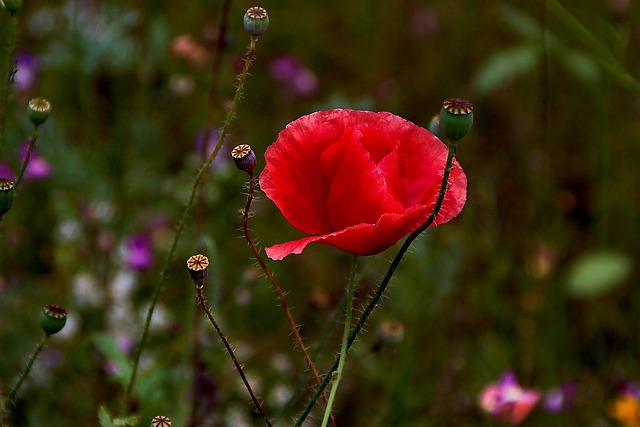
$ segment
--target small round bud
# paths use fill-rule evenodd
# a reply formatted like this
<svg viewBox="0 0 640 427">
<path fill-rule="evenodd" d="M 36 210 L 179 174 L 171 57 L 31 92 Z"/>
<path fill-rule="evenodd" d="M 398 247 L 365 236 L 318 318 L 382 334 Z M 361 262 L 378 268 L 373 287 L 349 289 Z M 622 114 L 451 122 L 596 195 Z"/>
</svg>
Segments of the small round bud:
<svg viewBox="0 0 640 427">
<path fill-rule="evenodd" d="M 269 23 L 269 17 L 266 10 L 264 8 L 255 6 L 248 9 L 244 16 L 244 26 L 247 32 L 252 36 L 256 37 L 261 35 L 267 30 Z"/>
<path fill-rule="evenodd" d="M 170 427 L 172 423 L 170 419 L 166 416 L 162 415 L 158 415 L 153 418 L 151 423 L 151 427 Z"/>
<path fill-rule="evenodd" d="M 23 1 L 21 0 L 0 0 L 0 3 L 3 3 L 5 8 L 12 16 L 16 14 L 22 7 Z"/>
<path fill-rule="evenodd" d="M 37 126 L 43 124 L 48 118 L 50 114 L 51 110 L 51 103 L 47 99 L 41 98 L 35 98 L 28 102 L 27 113 L 30 120 L 33 124 Z"/>
<path fill-rule="evenodd" d="M 201 254 L 197 254 L 188 258 L 187 263 L 187 267 L 194 283 L 197 287 L 201 289 L 204 285 L 208 275 L 208 271 L 209 261 L 207 257 Z"/>
<path fill-rule="evenodd" d="M 245 144 L 236 146 L 232 151 L 231 155 L 236 165 L 239 169 L 248 173 L 252 172 L 255 168 L 257 163 L 257 159 L 255 154 L 249 145 Z"/>
<path fill-rule="evenodd" d="M 430 121 L 428 129 L 432 133 L 438 138 L 443 141 L 445 138 L 442 131 L 440 127 L 440 117 L 437 113 L 436 115 L 432 117 L 431 121 Z"/>
<path fill-rule="evenodd" d="M 59 306 L 51 304 L 48 304 L 43 307 L 40 314 L 40 325 L 46 335 L 52 335 L 62 330 L 66 323 L 67 319 L 67 313 L 65 309 Z"/>
<path fill-rule="evenodd" d="M 0 222 L 2 219 L 4 214 L 8 212 L 12 206 L 15 194 L 14 182 L 0 177 Z"/>
<path fill-rule="evenodd" d="M 468 101 L 464 99 L 448 99 L 443 102 L 443 106 L 440 113 L 440 127 L 444 135 L 451 141 L 456 142 L 463 138 L 470 131 L 473 121 L 473 105 Z"/>
<path fill-rule="evenodd" d="M 379 325 L 376 331 L 376 336 L 380 344 L 387 345 L 398 345 L 403 341 L 404 337 L 404 326 L 401 322 L 395 321 L 385 321 Z"/>
</svg>

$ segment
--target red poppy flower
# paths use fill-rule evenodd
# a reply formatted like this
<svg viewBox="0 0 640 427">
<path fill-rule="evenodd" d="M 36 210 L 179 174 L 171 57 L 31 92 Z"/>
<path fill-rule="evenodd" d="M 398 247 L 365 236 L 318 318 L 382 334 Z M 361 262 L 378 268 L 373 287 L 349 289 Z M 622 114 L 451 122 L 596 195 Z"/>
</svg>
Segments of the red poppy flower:
<svg viewBox="0 0 640 427">
<path fill-rule="evenodd" d="M 404 236 L 416 229 L 424 222 L 432 211 L 440 188 L 448 151 L 446 146 L 430 132 L 393 114 L 339 109 L 313 113 L 293 121 L 279 135 L 277 141 L 266 150 L 266 166 L 259 178 L 261 188 L 293 226 L 311 236 L 267 248 L 266 252 L 271 259 L 279 260 L 293 253 L 299 255 L 309 243 L 316 242 L 327 244 L 356 255 L 372 255 L 389 248 Z M 445 199 L 433 225 L 445 223 L 459 214 L 466 200 L 466 176 L 455 160 Z"/>
</svg>

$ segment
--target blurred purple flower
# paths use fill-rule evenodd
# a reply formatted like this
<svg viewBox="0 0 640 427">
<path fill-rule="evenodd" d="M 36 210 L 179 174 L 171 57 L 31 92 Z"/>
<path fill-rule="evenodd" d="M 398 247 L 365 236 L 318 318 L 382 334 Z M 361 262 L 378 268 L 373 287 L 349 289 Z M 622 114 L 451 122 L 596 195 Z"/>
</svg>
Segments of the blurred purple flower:
<svg viewBox="0 0 640 427">
<path fill-rule="evenodd" d="M 542 405 L 545 410 L 550 413 L 557 413 L 570 410 L 573 404 L 576 390 L 576 383 L 567 380 L 558 386 L 551 389 L 545 393 Z"/>
<path fill-rule="evenodd" d="M 515 425 L 519 424 L 525 420 L 540 400 L 542 396 L 540 392 L 534 389 L 526 389 L 521 387 L 518 383 L 514 372 L 510 370 L 505 372 L 499 380 L 486 386 L 481 392 L 478 398 L 478 404 L 483 411 L 492 417 L 497 420 Z"/>
<path fill-rule="evenodd" d="M 103 368 L 106 373 L 110 375 L 117 375 L 120 373 L 120 369 L 117 363 L 111 360 L 107 360 L 103 365 Z"/>
<path fill-rule="evenodd" d="M 307 97 L 312 95 L 318 90 L 319 82 L 315 74 L 294 57 L 287 54 L 283 54 L 272 60 L 270 66 L 270 74 L 273 80 L 283 86 L 285 95 L 293 98 L 298 97 Z"/>
<path fill-rule="evenodd" d="M 132 269 L 137 270 L 144 270 L 150 268 L 153 262 L 153 255 L 151 238 L 147 235 L 143 234 L 136 234 L 128 237 L 125 242 L 124 253 L 124 259 L 127 266 Z"/>
<path fill-rule="evenodd" d="M 15 180 L 15 176 L 13 171 L 11 167 L 8 163 L 1 161 L 0 162 L 0 178 L 8 179 L 11 180 Z"/>
<path fill-rule="evenodd" d="M 32 91 L 35 87 L 36 83 L 37 74 L 39 66 L 36 56 L 34 54 L 24 51 L 16 52 L 16 65 L 17 71 L 14 77 L 15 85 L 16 90 L 24 92 Z"/>
<path fill-rule="evenodd" d="M 439 28 L 439 22 L 438 17 L 434 10 L 427 6 L 422 6 L 413 12 L 410 18 L 410 35 L 416 38 L 422 38 L 430 36 L 436 33 Z"/>
<path fill-rule="evenodd" d="M 36 148 L 34 148 L 31 153 L 30 159 L 25 170 L 25 178 L 32 180 L 43 180 L 48 178 L 51 174 L 51 167 L 49 162 L 41 156 Z M 29 141 L 24 141 L 20 150 L 21 155 L 20 156 L 22 162 L 25 159 L 28 151 Z"/>
<path fill-rule="evenodd" d="M 229 166 L 231 161 L 230 152 L 227 146 L 227 138 L 226 138 L 210 167 L 215 170 L 224 170 Z M 206 155 L 210 156 L 217 144 L 220 136 L 220 129 L 216 129 L 212 131 L 206 146 Z M 195 147 L 199 156 L 203 150 L 205 131 L 203 130 L 196 135 Z"/>
</svg>

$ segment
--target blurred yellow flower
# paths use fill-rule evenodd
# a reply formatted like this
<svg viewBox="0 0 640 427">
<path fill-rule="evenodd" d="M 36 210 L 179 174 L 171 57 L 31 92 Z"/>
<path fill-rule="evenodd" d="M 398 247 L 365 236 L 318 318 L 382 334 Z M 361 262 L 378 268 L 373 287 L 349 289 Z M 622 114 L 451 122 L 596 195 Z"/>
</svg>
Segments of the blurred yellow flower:
<svg viewBox="0 0 640 427">
<path fill-rule="evenodd" d="M 609 408 L 609 415 L 614 419 L 619 422 L 621 426 L 628 427 L 640 427 L 640 400 L 629 394 L 621 394 L 616 400 L 612 402 Z"/>
</svg>

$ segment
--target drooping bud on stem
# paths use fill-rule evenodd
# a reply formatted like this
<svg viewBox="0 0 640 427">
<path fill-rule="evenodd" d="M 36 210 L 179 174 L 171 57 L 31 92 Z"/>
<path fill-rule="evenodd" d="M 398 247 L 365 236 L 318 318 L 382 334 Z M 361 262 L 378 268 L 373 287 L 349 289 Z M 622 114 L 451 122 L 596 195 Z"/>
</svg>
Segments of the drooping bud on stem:
<svg viewBox="0 0 640 427">
<path fill-rule="evenodd" d="M 64 328 L 67 320 L 67 313 L 65 309 L 60 306 L 52 304 L 48 304 L 43 307 L 40 314 L 40 323 L 41 327 L 47 336 L 55 334 Z"/>
<path fill-rule="evenodd" d="M 467 100 L 463 99 L 453 98 L 444 101 L 440 114 L 440 129 L 450 141 L 456 142 L 463 138 L 470 131 L 473 121 L 473 105 Z"/>
<path fill-rule="evenodd" d="M 0 178 L 0 222 L 2 219 L 4 214 L 8 212 L 12 206 L 15 194 L 14 182 L 6 179 Z"/>
<path fill-rule="evenodd" d="M 187 267 L 194 283 L 201 290 L 205 283 L 208 276 L 208 271 L 209 261 L 207 257 L 201 254 L 197 254 L 188 258 L 187 263 Z"/>
<path fill-rule="evenodd" d="M 237 167 L 241 170 L 245 172 L 250 173 L 255 169 L 257 163 L 257 159 L 255 154 L 249 145 L 245 144 L 236 146 L 232 151 L 231 155 Z"/>
<path fill-rule="evenodd" d="M 44 123 L 48 118 L 50 114 L 51 110 L 51 103 L 47 99 L 41 98 L 35 98 L 29 101 L 27 109 L 27 114 L 30 120 L 34 125 L 38 126 Z"/>
</svg>

